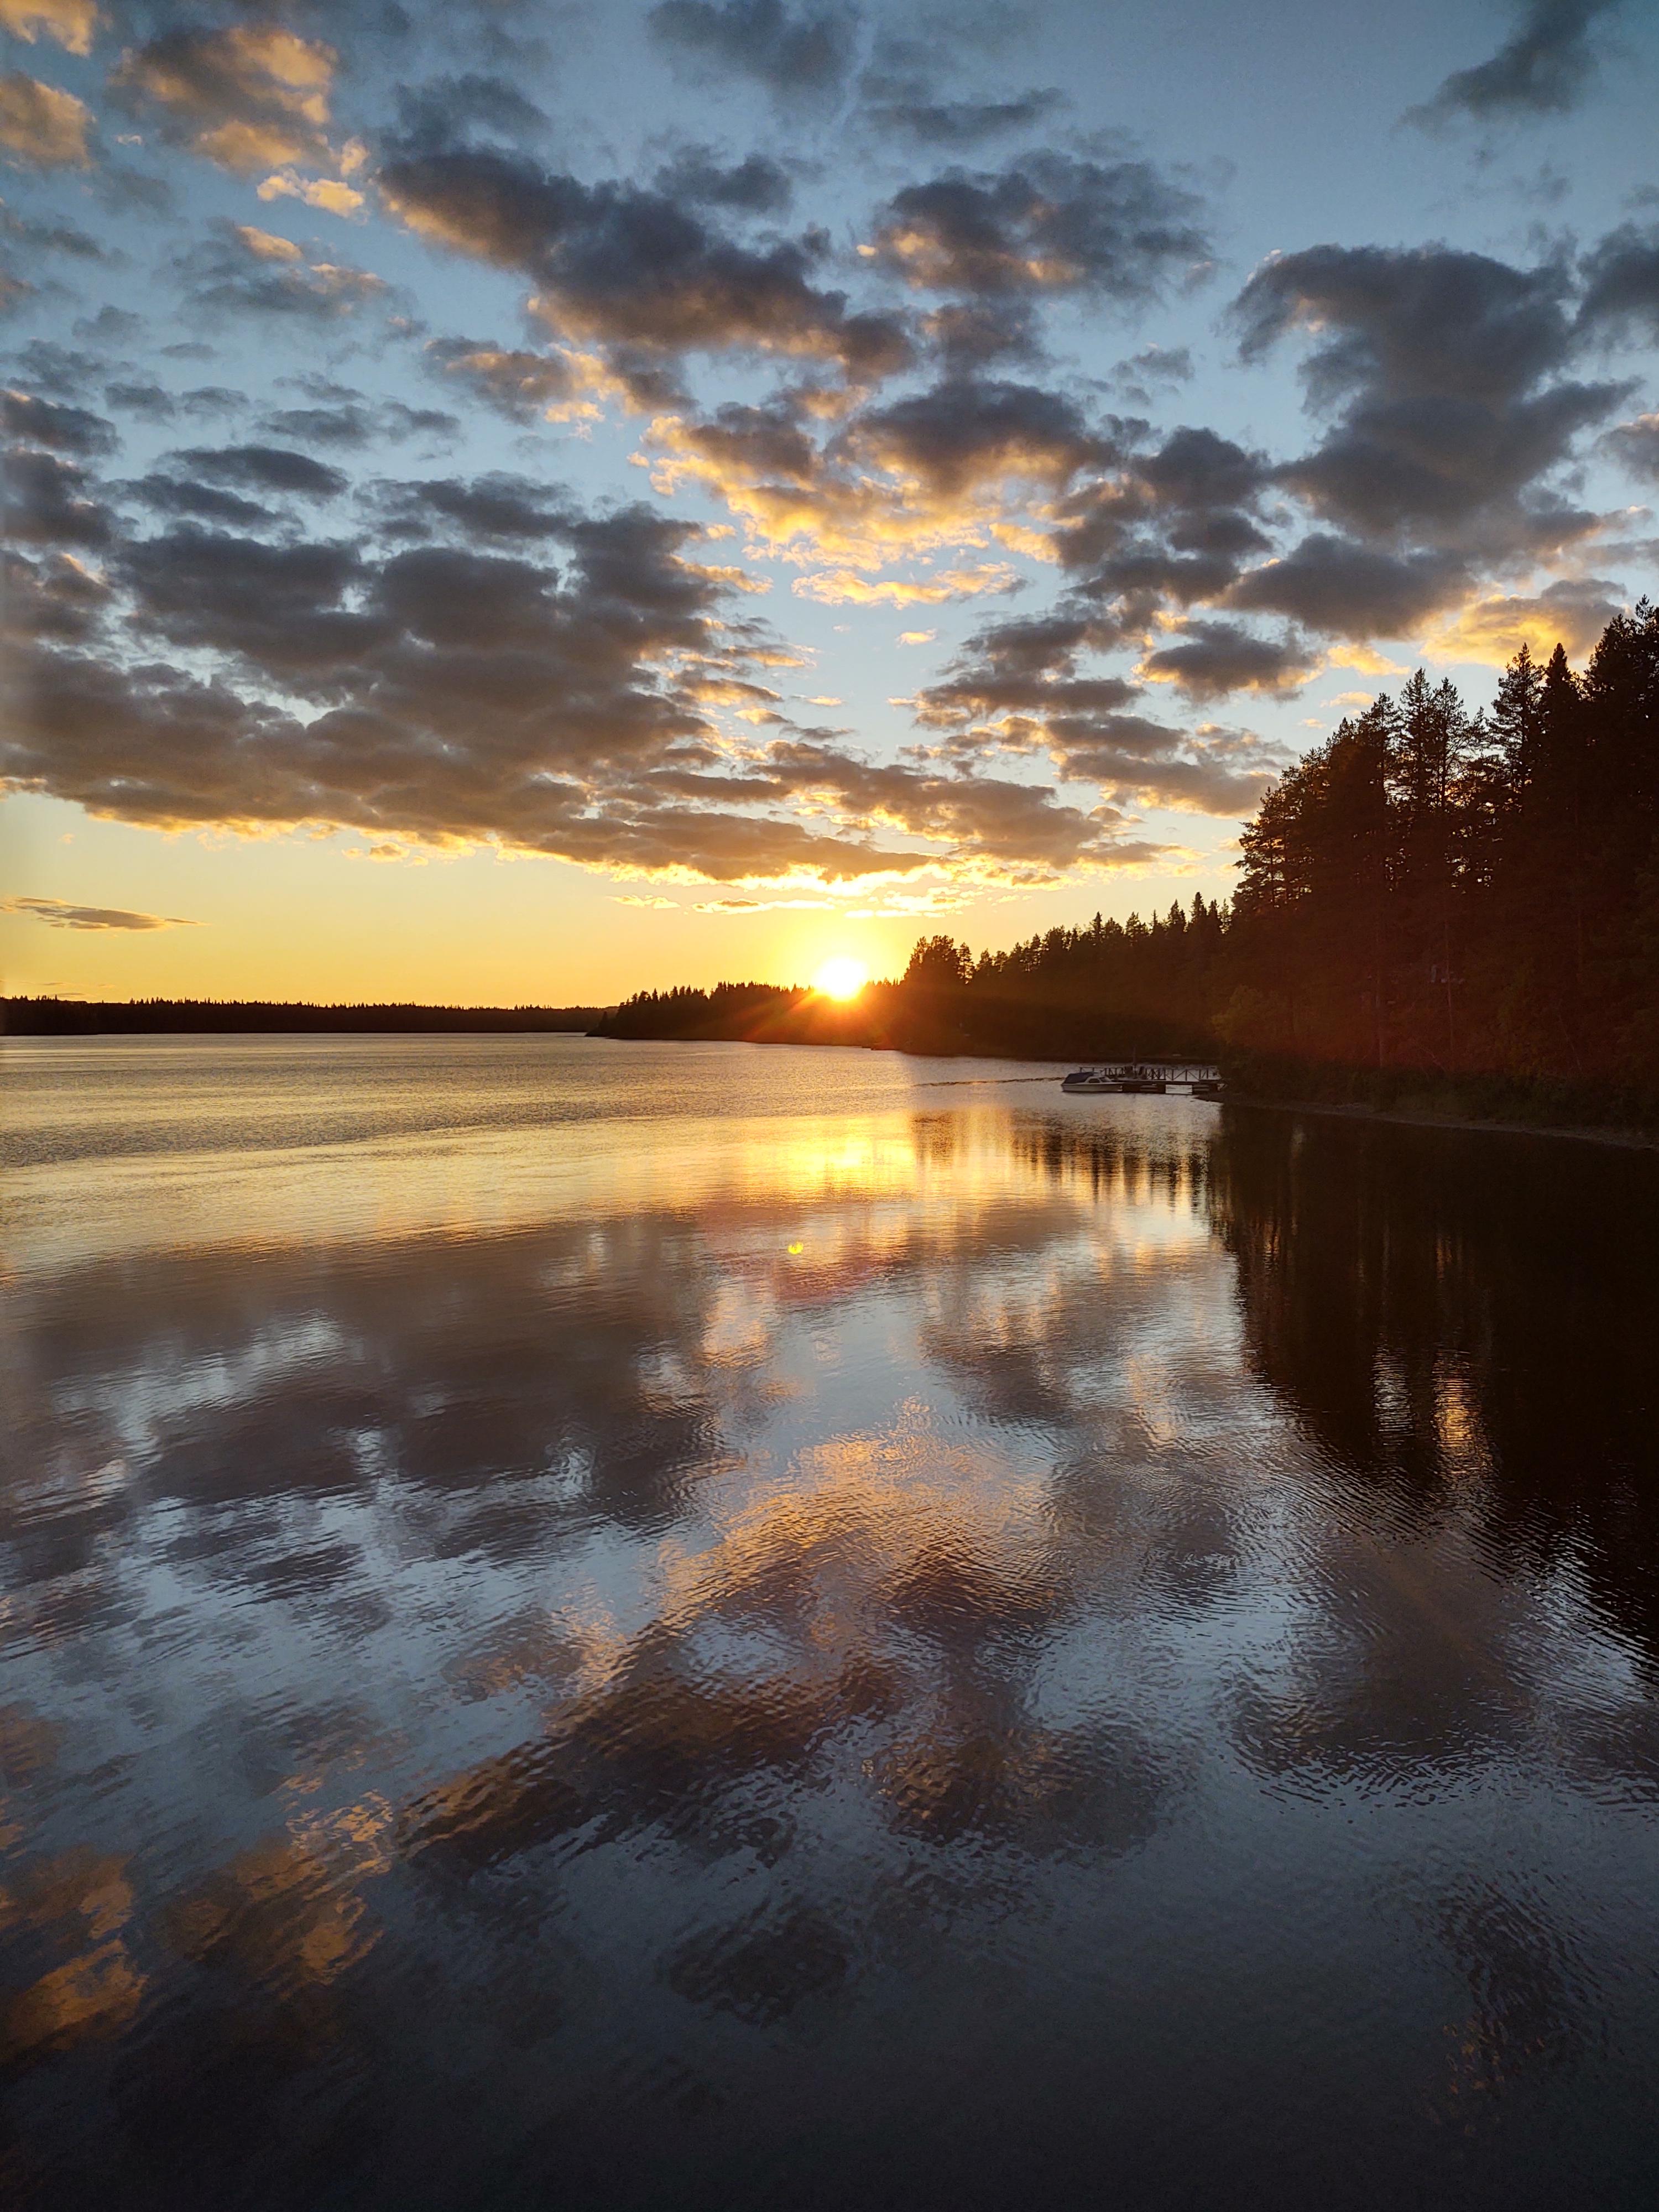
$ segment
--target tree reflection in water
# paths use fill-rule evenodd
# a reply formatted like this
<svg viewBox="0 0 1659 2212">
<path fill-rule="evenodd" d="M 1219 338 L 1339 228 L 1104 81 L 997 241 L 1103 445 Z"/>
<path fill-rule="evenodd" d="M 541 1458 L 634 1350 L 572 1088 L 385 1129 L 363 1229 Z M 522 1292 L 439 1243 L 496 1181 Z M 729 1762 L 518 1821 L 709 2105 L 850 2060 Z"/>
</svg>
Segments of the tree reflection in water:
<svg viewBox="0 0 1659 2212">
<path fill-rule="evenodd" d="M 12 1696 L 4 1713 L 9 2185 L 54 2204 L 843 2203 L 1075 2197 L 1106 2168 L 1132 2201 L 1551 2203 L 1638 2201 L 1659 1942 L 1652 1414 L 1656 1164 L 1640 1157 L 1139 1101 L 935 1107 L 903 1092 L 840 1115 L 642 1127 L 543 1190 L 525 1134 L 512 1136 L 509 1218 L 273 1234 L 281 1212 L 328 1218 L 324 1156 L 264 1155 L 254 1233 L 146 1241 L 132 1223 L 68 1264 L 14 1265 L 3 1538 Z"/>
</svg>

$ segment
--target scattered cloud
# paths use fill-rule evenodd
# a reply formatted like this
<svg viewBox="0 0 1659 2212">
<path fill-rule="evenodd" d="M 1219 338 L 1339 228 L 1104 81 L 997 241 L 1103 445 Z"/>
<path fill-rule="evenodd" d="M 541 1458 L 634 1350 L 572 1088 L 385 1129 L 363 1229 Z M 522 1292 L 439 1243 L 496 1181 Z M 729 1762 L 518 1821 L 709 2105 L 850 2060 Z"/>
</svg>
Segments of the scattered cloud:
<svg viewBox="0 0 1659 2212">
<path fill-rule="evenodd" d="M 1563 644 L 1572 659 L 1583 659 L 1610 620 L 1624 610 L 1626 597 L 1618 584 L 1601 578 L 1559 580 L 1535 595 L 1496 593 L 1475 599 L 1430 635 L 1430 648 L 1439 659 L 1504 666 L 1524 642 L 1538 661 L 1547 660 L 1557 642 Z"/>
<path fill-rule="evenodd" d="M 719 70 L 754 79 L 785 99 L 833 94 L 843 86 L 856 57 L 860 11 L 852 6 L 831 4 L 791 8 L 782 0 L 660 0 L 646 18 L 652 35 L 678 63 L 696 74 Z"/>
<path fill-rule="evenodd" d="M 67 167 L 84 167 L 89 165 L 88 137 L 93 120 L 90 110 L 76 97 L 17 70 L 0 75 L 0 150 L 15 165 L 42 169 Z"/>
<path fill-rule="evenodd" d="M 147 932 L 178 927 L 200 926 L 183 917 L 158 915 L 143 912 L 81 905 L 50 898 L 11 896 L 0 899 L 0 913 L 32 916 L 52 927 L 86 931 Z"/>
<path fill-rule="evenodd" d="M 1596 76 L 1599 58 L 1593 33 L 1598 23 L 1617 13 L 1620 0 L 1522 0 L 1517 27 L 1512 36 L 1487 60 L 1448 76 L 1431 101 L 1408 112 L 1407 120 L 1431 127 L 1455 118 L 1489 124 L 1566 112 L 1579 104 Z"/>
<path fill-rule="evenodd" d="M 327 139 L 331 94 L 338 58 L 334 49 L 274 23 L 177 27 L 123 55 L 111 77 L 112 87 L 136 112 L 155 118 L 164 136 L 233 172 L 246 174 L 276 169 L 333 167 L 336 160 Z"/>
<path fill-rule="evenodd" d="M 1659 410 L 1637 417 L 1607 432 L 1601 443 L 1629 472 L 1659 484 Z"/>
<path fill-rule="evenodd" d="M 902 88 L 895 88 L 895 96 L 879 96 L 867 100 L 865 112 L 877 127 L 930 146 L 958 149 L 993 138 L 1025 131 L 1048 120 L 1068 103 L 1058 88 L 1032 89 L 1008 100 L 945 101 L 902 97 Z"/>
<path fill-rule="evenodd" d="M 1212 253 L 1200 198 L 1146 161 L 1094 162 L 1044 152 L 995 173 L 951 169 L 928 182 L 902 186 L 879 216 L 866 255 L 920 289 L 981 295 L 1078 292 L 1127 304 L 1154 299 L 1170 281 L 1188 281 L 1208 271 Z"/>
<path fill-rule="evenodd" d="M 83 58 L 90 53 L 94 38 L 101 19 L 94 0 L 0 0 L 0 27 L 30 45 L 44 36 L 70 52 Z"/>
</svg>

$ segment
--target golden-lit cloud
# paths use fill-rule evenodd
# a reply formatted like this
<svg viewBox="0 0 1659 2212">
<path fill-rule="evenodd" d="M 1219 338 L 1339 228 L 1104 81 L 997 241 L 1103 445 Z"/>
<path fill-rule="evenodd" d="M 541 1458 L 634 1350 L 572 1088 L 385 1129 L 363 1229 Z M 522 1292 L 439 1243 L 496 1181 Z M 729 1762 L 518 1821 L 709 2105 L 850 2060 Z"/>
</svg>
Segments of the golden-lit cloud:
<svg viewBox="0 0 1659 2212">
<path fill-rule="evenodd" d="M 53 927 L 80 931 L 145 932 L 198 926 L 188 918 L 79 904 L 51 898 L 15 896 L 0 898 L 0 913 L 31 917 Z"/>
<path fill-rule="evenodd" d="M 337 166 L 326 135 L 337 55 L 332 47 L 275 24 L 235 24 L 215 31 L 198 27 L 174 29 L 123 55 L 112 77 L 112 85 L 131 104 L 156 114 L 167 135 L 227 169 L 239 173 Z"/>
<path fill-rule="evenodd" d="M 1018 573 L 1006 564 L 984 563 L 970 568 L 947 569 L 924 580 L 885 580 L 873 583 L 848 568 L 821 572 L 797 579 L 791 587 L 795 595 L 826 605 L 939 605 L 963 600 L 989 592 L 1006 592 L 1018 586 Z"/>
<path fill-rule="evenodd" d="M 15 70 L 0 76 L 0 148 L 15 164 L 40 168 L 88 166 L 88 135 L 93 120 L 90 110 L 73 95 Z"/>
<path fill-rule="evenodd" d="M 70 52 L 82 57 L 88 54 L 101 17 L 94 0 L 0 0 L 0 27 L 30 44 L 43 35 Z"/>
<path fill-rule="evenodd" d="M 1496 593 L 1471 602 L 1432 633 L 1427 641 L 1431 652 L 1440 659 L 1504 666 L 1525 643 L 1536 661 L 1547 660 L 1559 641 L 1574 660 L 1588 653 L 1609 621 L 1623 610 L 1623 596 L 1617 586 L 1599 579 L 1557 581 L 1534 595 Z"/>
</svg>

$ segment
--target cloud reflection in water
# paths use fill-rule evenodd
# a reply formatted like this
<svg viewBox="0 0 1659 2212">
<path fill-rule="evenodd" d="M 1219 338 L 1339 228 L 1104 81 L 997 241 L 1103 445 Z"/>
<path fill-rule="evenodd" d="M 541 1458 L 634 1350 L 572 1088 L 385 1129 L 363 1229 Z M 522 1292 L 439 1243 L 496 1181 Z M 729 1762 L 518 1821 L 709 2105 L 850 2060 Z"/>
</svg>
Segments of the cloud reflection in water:
<svg viewBox="0 0 1659 2212">
<path fill-rule="evenodd" d="M 1523 2201 L 1540 2127 L 1619 2188 L 1641 2154 L 1617 2116 L 1654 2049 L 1638 1992 L 1659 1947 L 1631 1903 L 1659 1768 L 1639 1255 L 1654 1181 L 1639 1162 L 1450 1158 L 1447 1139 L 1230 1116 L 1176 1101 L 999 1105 L 994 1090 L 921 1091 L 925 1062 L 526 1040 L 443 1041 L 298 1049 L 294 1066 L 202 1046 L 223 1109 L 134 1153 L 135 1094 L 192 1096 L 165 1047 L 84 1112 L 49 1206 L 26 1146 L 9 1262 L 4 1619 L 15 1690 L 3 1718 L 9 2066 L 25 2195 L 90 2203 L 120 2166 L 126 2202 L 514 2203 L 558 2172 L 576 2202 L 911 2201 L 924 2185 L 989 2204 L 1034 2172 L 1055 2191 L 1104 2147 L 1149 2203 L 1260 2166 L 1310 2203 L 1358 2154 L 1394 2192 L 1443 2179 L 1454 2137 L 1469 2202 Z M 1536 1428 L 1545 1279 L 1573 1285 L 1553 1325 L 1551 1422 Z M 1587 1278 L 1572 1247 L 1613 1194 L 1625 1224 Z M 589 1110 L 625 1064 L 629 1119 Z M 224 1143 L 240 1080 L 251 1139 Z"/>
</svg>

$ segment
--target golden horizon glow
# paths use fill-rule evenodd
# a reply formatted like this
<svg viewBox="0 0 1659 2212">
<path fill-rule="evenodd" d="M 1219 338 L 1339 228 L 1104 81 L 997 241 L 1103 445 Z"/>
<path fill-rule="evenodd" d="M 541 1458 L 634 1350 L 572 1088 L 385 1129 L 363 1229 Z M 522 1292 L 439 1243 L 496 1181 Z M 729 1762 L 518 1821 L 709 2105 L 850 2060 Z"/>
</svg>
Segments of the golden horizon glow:
<svg viewBox="0 0 1659 2212">
<path fill-rule="evenodd" d="M 868 971 L 862 963 L 848 956 L 836 956 L 824 962 L 814 976 L 813 988 L 820 994 L 840 1000 L 849 1000 L 857 996 L 868 981 Z"/>
</svg>

